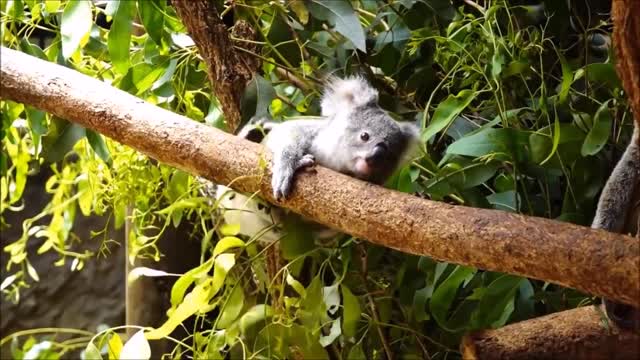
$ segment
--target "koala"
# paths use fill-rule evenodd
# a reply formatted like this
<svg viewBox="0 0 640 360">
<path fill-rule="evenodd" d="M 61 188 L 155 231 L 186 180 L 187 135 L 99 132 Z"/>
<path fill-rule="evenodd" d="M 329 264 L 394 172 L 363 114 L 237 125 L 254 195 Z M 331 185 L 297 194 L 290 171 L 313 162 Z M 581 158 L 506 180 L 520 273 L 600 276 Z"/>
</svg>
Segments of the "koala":
<svg viewBox="0 0 640 360">
<path fill-rule="evenodd" d="M 287 198 L 293 189 L 295 174 L 301 169 L 318 164 L 365 181 L 381 185 L 401 166 L 406 163 L 415 152 L 418 138 L 418 128 L 414 124 L 397 122 L 378 106 L 378 93 L 363 77 L 352 77 L 344 79 L 331 79 L 326 86 L 321 102 L 321 117 L 314 119 L 295 119 L 279 123 L 261 121 L 244 127 L 237 135 L 264 144 L 272 153 L 272 191 L 275 198 L 281 200 Z M 219 202 L 224 211 L 225 222 L 240 224 L 241 232 L 248 236 L 261 236 L 261 240 L 269 242 L 279 239 L 281 231 L 278 226 L 284 214 L 283 210 L 272 206 L 260 199 L 250 198 L 220 185 L 217 191 Z M 318 225 L 314 232 L 317 239 L 333 236 L 337 233 Z"/>
<path fill-rule="evenodd" d="M 634 192 L 640 188 L 640 129 L 636 122 L 631 141 L 612 172 L 599 199 L 594 219 L 592 223 L 592 228 L 603 229 L 613 232 L 623 232 L 625 222 L 640 221 L 636 219 L 628 219 L 628 213 L 632 206 Z M 603 298 L 603 303 L 608 317 L 621 328 L 640 330 L 640 311 L 628 305 L 616 303 Z"/>
</svg>

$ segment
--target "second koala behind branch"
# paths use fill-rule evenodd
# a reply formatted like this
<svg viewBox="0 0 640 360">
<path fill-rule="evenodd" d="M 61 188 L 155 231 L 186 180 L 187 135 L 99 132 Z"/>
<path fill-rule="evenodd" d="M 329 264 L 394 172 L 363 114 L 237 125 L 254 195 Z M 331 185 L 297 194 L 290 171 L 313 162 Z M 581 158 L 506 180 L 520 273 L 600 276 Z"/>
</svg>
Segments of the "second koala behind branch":
<svg viewBox="0 0 640 360">
<path fill-rule="evenodd" d="M 322 116 L 318 119 L 294 119 L 282 123 L 264 122 L 245 126 L 238 135 L 256 142 L 263 142 L 272 153 L 272 191 L 276 199 L 286 198 L 292 191 L 296 172 L 303 168 L 318 164 L 365 181 L 382 184 L 414 154 L 418 138 L 418 129 L 414 124 L 397 122 L 378 106 L 378 92 L 360 76 L 344 79 L 333 79 L 327 85 L 321 102 Z M 226 222 L 239 224 L 244 235 L 253 236 L 262 229 L 270 227 L 276 229 L 281 211 L 255 198 L 248 198 L 221 186 L 217 192 L 222 207 L 226 208 L 224 216 Z M 267 241 L 278 239 L 277 231 L 267 231 L 263 237 Z"/>
<path fill-rule="evenodd" d="M 640 127 L 635 123 L 632 139 L 611 174 L 605 186 L 599 199 L 592 227 L 618 233 L 624 232 L 626 224 L 631 224 L 630 228 L 634 228 L 638 231 L 640 219 L 632 219 L 635 213 L 630 211 L 634 205 L 633 201 L 634 193 L 640 190 Z M 618 303 L 605 299 L 603 301 L 607 315 L 612 321 L 622 328 L 640 330 L 640 310 L 628 305 Z"/>
</svg>

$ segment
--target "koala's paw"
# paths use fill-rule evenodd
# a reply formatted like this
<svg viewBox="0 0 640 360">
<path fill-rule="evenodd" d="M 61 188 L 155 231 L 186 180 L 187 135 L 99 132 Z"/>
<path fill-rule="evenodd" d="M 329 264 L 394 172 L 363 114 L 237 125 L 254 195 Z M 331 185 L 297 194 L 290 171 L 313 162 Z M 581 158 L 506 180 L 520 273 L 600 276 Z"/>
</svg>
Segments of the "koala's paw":
<svg viewBox="0 0 640 360">
<path fill-rule="evenodd" d="M 305 154 L 298 162 L 296 169 L 297 170 L 301 168 L 309 167 L 315 165 L 315 157 L 311 154 Z"/>
<path fill-rule="evenodd" d="M 287 168 L 274 171 L 272 178 L 272 188 L 274 197 L 278 200 L 284 199 L 290 195 L 293 186 L 294 176 L 296 171 L 302 168 L 313 166 L 315 163 L 315 157 L 310 154 L 306 154 L 298 160 L 292 168 Z"/>
<path fill-rule="evenodd" d="M 276 200 L 281 200 L 285 198 L 290 194 L 293 182 L 293 177 L 294 171 L 275 171 L 272 175 L 272 185 L 273 195 Z"/>
</svg>

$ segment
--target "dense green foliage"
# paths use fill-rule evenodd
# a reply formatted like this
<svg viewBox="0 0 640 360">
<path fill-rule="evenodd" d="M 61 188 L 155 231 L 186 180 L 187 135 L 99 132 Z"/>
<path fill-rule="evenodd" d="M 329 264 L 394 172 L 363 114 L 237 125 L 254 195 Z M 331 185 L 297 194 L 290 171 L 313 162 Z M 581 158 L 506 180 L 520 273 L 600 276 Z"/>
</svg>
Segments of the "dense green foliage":
<svg viewBox="0 0 640 360">
<path fill-rule="evenodd" d="M 381 92 L 381 105 L 399 119 L 419 122 L 422 127 L 422 156 L 397 174 L 387 186 L 427 198 L 468 206 L 499 209 L 588 225 L 613 158 L 629 137 L 631 117 L 612 63 L 608 19 L 589 7 L 571 10 L 565 1 L 490 2 L 488 9 L 445 0 L 353 1 L 233 1 L 234 8 L 219 7 L 226 20 L 245 20 L 256 28 L 259 40 L 243 51 L 262 61 L 261 71 L 248 87 L 243 100 L 243 119 L 266 114 L 278 120 L 319 113 L 320 78 L 325 74 L 365 74 Z M 193 238 L 202 243 L 201 265 L 178 278 L 172 290 L 167 323 L 146 336 L 165 337 L 188 317 L 198 317 L 185 339 L 174 339 L 173 357 L 187 353 L 199 358 L 239 357 L 280 358 L 381 358 L 386 349 L 401 358 L 455 358 L 460 337 L 469 330 L 493 327 L 590 302 L 590 297 L 546 283 L 405 255 L 344 236 L 329 244 L 310 244 L 301 232 L 281 243 L 288 265 L 281 271 L 281 291 L 274 291 L 265 271 L 263 253 L 252 239 L 240 239 L 234 225 L 220 226 L 211 216 L 216 206 L 198 192 L 200 184 L 188 174 L 169 168 L 80 126 L 12 101 L 2 101 L 1 213 L 23 209 L 22 194 L 30 174 L 45 166 L 55 170 L 45 189 L 53 197 L 39 215 L 22 223 L 23 235 L 2 249 L 11 257 L 1 288 L 6 298 L 18 302 L 21 288 L 39 279 L 25 248 L 29 241 L 41 244 L 37 253 L 59 252 L 58 266 L 69 264 L 79 272 L 93 256 L 73 234 L 73 221 L 78 214 L 107 216 L 117 228 L 123 225 L 127 206 L 131 207 L 130 257 L 160 258 L 156 241 L 166 228 L 186 222 L 193 224 Z M 110 1 L 104 10 L 82 1 L 0 0 L 2 44 L 80 71 L 155 104 L 224 130 L 223 115 L 210 89 L 204 64 L 173 9 L 160 0 Z M 122 345 L 113 329 L 98 334 L 86 349 L 85 357 L 116 357 Z M 20 359 L 36 342 L 19 338 L 13 354 Z M 74 348 L 55 345 L 40 352 L 42 359 Z M 35 34 L 44 30 L 54 36 L 50 44 L 37 44 Z M 167 275 L 140 268 L 136 276 Z M 300 88 L 293 85 L 281 68 L 295 75 Z M 105 237 L 102 251 L 108 253 L 114 241 Z M 111 26 L 98 25 L 95 19 L 112 20 Z M 241 39 L 236 39 L 237 48 L 247 48 Z M 94 235 L 105 236 L 101 228 Z"/>
</svg>

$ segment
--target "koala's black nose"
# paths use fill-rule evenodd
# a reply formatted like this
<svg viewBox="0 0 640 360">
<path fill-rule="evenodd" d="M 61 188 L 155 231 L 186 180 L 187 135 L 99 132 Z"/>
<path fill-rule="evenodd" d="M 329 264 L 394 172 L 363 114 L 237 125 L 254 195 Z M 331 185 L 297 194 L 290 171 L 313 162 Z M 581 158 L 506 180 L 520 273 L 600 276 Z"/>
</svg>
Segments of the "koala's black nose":
<svg viewBox="0 0 640 360">
<path fill-rule="evenodd" d="M 366 157 L 365 160 L 368 164 L 372 165 L 380 162 L 385 156 L 387 152 L 387 148 L 385 144 L 383 143 L 379 143 L 372 149 Z"/>
</svg>

